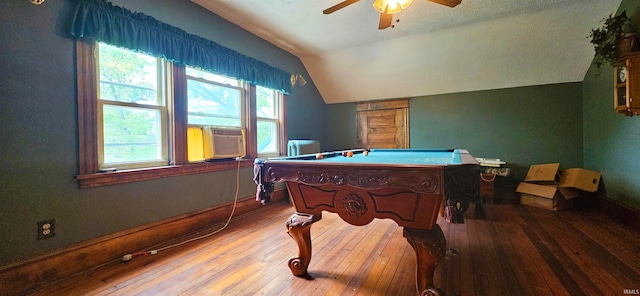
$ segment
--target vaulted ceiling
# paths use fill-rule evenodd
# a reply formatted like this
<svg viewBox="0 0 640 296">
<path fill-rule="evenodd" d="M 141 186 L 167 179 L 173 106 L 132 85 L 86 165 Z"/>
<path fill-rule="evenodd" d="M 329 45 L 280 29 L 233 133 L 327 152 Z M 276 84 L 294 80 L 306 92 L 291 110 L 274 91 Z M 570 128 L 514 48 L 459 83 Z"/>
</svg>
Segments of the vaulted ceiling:
<svg viewBox="0 0 640 296">
<path fill-rule="evenodd" d="M 373 0 L 362 0 L 329 15 L 323 15 L 322 10 L 339 3 L 343 0 L 239 0 L 192 0 L 192 1 L 300 58 L 313 82 L 326 103 L 336 103 L 410 97 L 523 86 L 583 81 L 593 57 L 593 49 L 587 37 L 591 29 L 599 27 L 602 18 L 616 11 L 622 0 L 462 0 L 461 5 L 451 8 L 426 0 L 416 0 L 406 9 L 394 15 L 394 28 L 378 30 L 379 13 L 372 7 Z"/>
</svg>

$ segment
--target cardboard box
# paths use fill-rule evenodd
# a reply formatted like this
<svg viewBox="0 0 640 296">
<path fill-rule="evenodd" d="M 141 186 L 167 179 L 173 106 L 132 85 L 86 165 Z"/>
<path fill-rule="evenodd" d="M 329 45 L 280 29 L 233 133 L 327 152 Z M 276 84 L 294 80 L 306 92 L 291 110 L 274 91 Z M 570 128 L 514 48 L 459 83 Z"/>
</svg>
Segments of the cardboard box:
<svg viewBox="0 0 640 296">
<path fill-rule="evenodd" d="M 580 168 L 573 168 L 565 169 L 561 171 L 559 163 L 551 163 L 547 164 L 542 164 L 532 165 L 529 169 L 524 181 L 527 182 L 542 185 L 554 185 L 563 188 L 574 188 L 589 192 L 593 192 L 597 191 L 599 185 L 601 174 L 596 171 L 592 171 Z"/>
<path fill-rule="evenodd" d="M 567 187 L 574 188 L 589 192 L 594 192 L 598 190 L 601 174 L 596 171 L 592 171 L 579 168 L 570 168 L 562 171 L 559 187 Z"/>
<path fill-rule="evenodd" d="M 581 195 L 581 191 L 571 188 L 565 188 L 547 185 L 540 185 L 531 183 L 521 182 L 515 191 L 520 193 L 520 198 L 521 204 L 531 206 L 552 210 L 561 210 L 573 208 L 573 199 Z"/>
<path fill-rule="evenodd" d="M 560 163 L 550 163 L 548 164 L 543 164 L 531 165 L 527 174 L 525 178 L 525 182 L 528 182 L 543 185 L 557 185 L 561 182 L 560 169 Z"/>
</svg>

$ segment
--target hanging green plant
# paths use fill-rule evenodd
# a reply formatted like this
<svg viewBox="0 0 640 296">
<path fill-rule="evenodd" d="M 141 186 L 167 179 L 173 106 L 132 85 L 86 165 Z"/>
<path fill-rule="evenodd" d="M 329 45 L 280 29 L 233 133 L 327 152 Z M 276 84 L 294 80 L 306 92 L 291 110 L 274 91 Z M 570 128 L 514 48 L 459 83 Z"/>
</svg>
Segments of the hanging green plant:
<svg viewBox="0 0 640 296">
<path fill-rule="evenodd" d="M 605 64 L 616 68 L 618 58 L 622 50 L 620 43 L 621 40 L 627 39 L 630 43 L 626 46 L 625 50 L 629 51 L 638 46 L 635 41 L 636 27 L 632 18 L 628 18 L 625 10 L 621 14 L 616 16 L 610 15 L 602 20 L 603 25 L 599 28 L 592 30 L 589 35 L 590 41 L 594 46 L 595 52 L 593 61 L 599 74 L 600 68 Z"/>
</svg>

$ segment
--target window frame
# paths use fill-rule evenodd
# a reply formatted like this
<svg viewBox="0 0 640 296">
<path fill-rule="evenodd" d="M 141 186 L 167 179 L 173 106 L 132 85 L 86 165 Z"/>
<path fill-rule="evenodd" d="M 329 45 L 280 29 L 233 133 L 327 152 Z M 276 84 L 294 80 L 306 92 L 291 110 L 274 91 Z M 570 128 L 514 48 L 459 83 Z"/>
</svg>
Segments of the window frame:
<svg viewBox="0 0 640 296">
<path fill-rule="evenodd" d="M 168 165 L 155 167 L 110 171 L 101 171 L 99 166 L 98 141 L 98 92 L 96 45 L 95 41 L 76 40 L 76 51 L 78 118 L 79 148 L 79 173 L 76 177 L 80 188 L 89 188 L 169 177 L 236 169 L 238 165 L 234 160 L 210 162 L 189 163 L 187 159 L 187 81 L 185 67 L 173 64 L 168 70 L 172 83 L 166 83 L 168 94 L 173 96 L 173 100 L 169 100 L 166 107 L 171 111 L 168 120 L 168 136 L 172 135 L 168 142 L 168 149 L 172 154 Z M 238 164 L 244 168 L 253 166 L 253 160 L 257 155 L 257 135 L 256 98 L 255 85 L 245 82 L 244 90 L 245 101 L 242 108 L 247 138 L 247 157 Z M 279 131 L 279 155 L 285 155 L 286 143 L 286 96 L 277 91 L 280 105 L 279 112 L 281 123 Z"/>
<path fill-rule="evenodd" d="M 98 158 L 99 167 L 103 169 L 116 166 L 120 169 L 125 169 L 146 168 L 156 166 L 161 166 L 171 161 L 173 152 L 169 143 L 172 138 L 171 120 L 173 117 L 172 111 L 168 103 L 174 100 L 170 91 L 172 83 L 166 83 L 172 80 L 172 75 L 170 75 L 173 64 L 161 58 L 151 57 L 155 60 L 156 68 L 156 83 L 157 87 L 156 92 L 155 104 L 141 104 L 103 99 L 101 97 L 102 86 L 101 85 L 104 81 L 100 80 L 100 51 L 98 50 L 95 55 L 96 67 L 95 71 L 97 79 L 96 82 L 97 119 L 98 135 L 97 142 L 99 160 Z M 132 108 L 142 110 L 159 111 L 160 131 L 161 155 L 160 159 L 127 163 L 113 163 L 105 164 L 104 121 L 104 106 Z"/>
<path fill-rule="evenodd" d="M 271 91 L 271 97 L 274 101 L 275 107 L 275 118 L 261 117 L 257 115 L 257 108 L 255 108 L 256 112 L 256 126 L 259 121 L 266 122 L 270 122 L 275 124 L 276 130 L 276 139 L 278 147 L 276 153 L 282 156 L 282 150 L 283 144 L 282 138 L 284 135 L 280 132 L 282 129 L 282 118 L 283 118 L 281 110 L 282 108 L 283 97 L 282 93 L 272 89 L 268 89 Z M 264 157 L 279 156 L 272 153 L 263 153 L 255 152 L 260 157 Z M 256 94 L 256 100 L 257 98 L 257 91 Z"/>
</svg>

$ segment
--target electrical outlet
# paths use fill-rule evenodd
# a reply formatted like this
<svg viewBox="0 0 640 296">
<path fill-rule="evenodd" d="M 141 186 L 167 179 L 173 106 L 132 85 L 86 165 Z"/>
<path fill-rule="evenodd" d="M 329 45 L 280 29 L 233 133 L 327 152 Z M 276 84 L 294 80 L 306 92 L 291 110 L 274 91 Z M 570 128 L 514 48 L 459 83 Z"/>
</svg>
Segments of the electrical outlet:
<svg viewBox="0 0 640 296">
<path fill-rule="evenodd" d="M 38 237 L 37 235 L 38 240 L 40 240 L 50 238 L 55 236 L 55 219 L 51 219 L 49 220 L 45 220 L 37 222 L 38 228 Z"/>
</svg>

